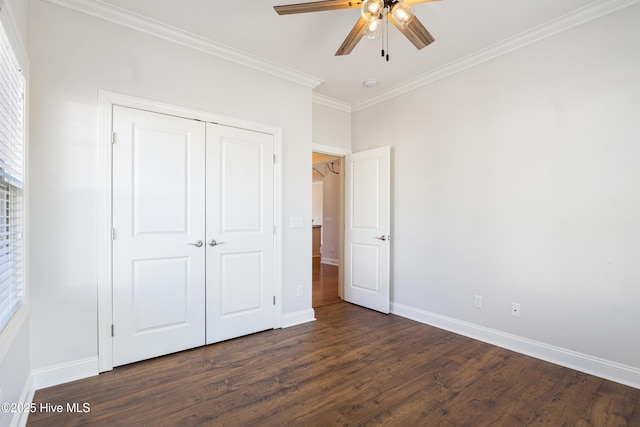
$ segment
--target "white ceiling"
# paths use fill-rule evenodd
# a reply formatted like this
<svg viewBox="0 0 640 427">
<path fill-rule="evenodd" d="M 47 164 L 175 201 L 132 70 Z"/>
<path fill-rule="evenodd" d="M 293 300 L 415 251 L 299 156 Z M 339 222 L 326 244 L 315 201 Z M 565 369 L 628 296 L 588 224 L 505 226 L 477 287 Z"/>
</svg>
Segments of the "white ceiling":
<svg viewBox="0 0 640 427">
<path fill-rule="evenodd" d="M 390 61 L 386 62 L 380 57 L 380 40 L 362 39 L 349 56 L 336 57 L 334 54 L 359 17 L 359 9 L 351 9 L 279 16 L 273 9 L 274 5 L 296 3 L 302 0 L 245 0 L 241 1 L 199 0 L 102 0 L 107 4 L 241 51 L 264 60 L 318 78 L 323 81 L 313 92 L 352 106 L 383 95 L 409 82 L 426 78 L 444 70 L 453 70 L 495 55 L 633 3 L 628 0 L 449 0 L 413 5 L 416 15 L 435 38 L 436 42 L 419 51 L 392 25 L 389 29 L 389 43 Z M 370 78 L 377 79 L 378 85 L 372 89 L 364 88 L 363 81 Z"/>
</svg>

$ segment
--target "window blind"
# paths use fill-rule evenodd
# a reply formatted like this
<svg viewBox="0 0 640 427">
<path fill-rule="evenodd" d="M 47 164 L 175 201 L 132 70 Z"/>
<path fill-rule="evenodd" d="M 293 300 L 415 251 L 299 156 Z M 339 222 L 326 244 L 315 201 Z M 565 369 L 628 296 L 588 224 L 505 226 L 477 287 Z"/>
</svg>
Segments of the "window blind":
<svg viewBox="0 0 640 427">
<path fill-rule="evenodd" d="M 23 156 L 24 146 L 24 79 L 15 56 L 2 25 L 0 25 L 0 332 L 4 329 L 23 300 L 23 196 L 24 166 Z"/>
</svg>

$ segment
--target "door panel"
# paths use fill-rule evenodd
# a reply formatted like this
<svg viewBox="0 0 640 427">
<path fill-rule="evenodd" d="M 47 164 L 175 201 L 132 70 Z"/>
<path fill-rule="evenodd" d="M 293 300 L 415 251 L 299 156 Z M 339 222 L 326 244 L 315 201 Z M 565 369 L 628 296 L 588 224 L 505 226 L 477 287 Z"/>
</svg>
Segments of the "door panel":
<svg viewBox="0 0 640 427">
<path fill-rule="evenodd" d="M 255 253 L 227 254 L 220 256 L 221 266 L 220 277 L 223 279 L 220 281 L 226 285 L 220 288 L 222 293 L 220 301 L 221 303 L 220 313 L 223 318 L 230 316 L 235 316 L 262 309 L 262 294 L 263 286 L 261 273 L 263 269 L 262 262 L 262 254 L 258 252 Z"/>
<path fill-rule="evenodd" d="M 344 296 L 346 301 L 386 313 L 389 313 L 390 289 L 390 146 L 345 156 L 345 275 Z"/>
<path fill-rule="evenodd" d="M 275 327 L 276 313 L 274 302 L 274 239 L 273 136 L 265 134 L 207 123 L 207 222 L 207 344 Z M 212 239 L 217 243 L 212 246 Z"/>
<path fill-rule="evenodd" d="M 374 245 L 354 244 L 351 245 L 351 256 L 352 264 L 351 285 L 353 288 L 376 293 L 380 292 L 379 264 L 380 258 L 380 251 L 378 247 Z"/>
<path fill-rule="evenodd" d="M 188 184 L 191 164 L 188 158 L 190 147 L 193 143 L 188 136 L 161 128 L 144 127 L 138 125 L 134 128 L 133 141 L 133 200 L 134 234 L 149 233 L 186 233 L 189 221 L 188 214 L 189 193 L 190 189 Z M 160 209 L 162 214 L 158 215 Z"/>
<path fill-rule="evenodd" d="M 189 260 L 186 256 L 178 258 L 150 259 L 133 261 L 133 300 L 135 328 L 136 332 L 147 332 L 164 328 L 169 328 L 179 325 L 184 325 L 188 323 L 189 269 Z M 160 299 L 156 298 L 157 294 L 167 297 Z"/>
<path fill-rule="evenodd" d="M 215 150 L 209 158 L 214 164 L 212 172 L 217 168 L 221 168 L 218 172 L 220 193 L 212 192 L 212 197 L 220 197 L 211 201 L 219 202 L 222 213 L 220 220 L 220 233 L 262 233 L 264 224 L 263 200 L 265 172 L 263 164 L 265 153 L 263 143 L 250 140 L 238 139 L 246 136 L 241 135 L 248 132 L 248 137 L 263 135 L 231 128 L 228 129 L 217 127 L 216 132 L 226 131 L 230 133 L 230 137 L 221 136 L 218 132 L 210 135 L 208 149 Z M 208 131 L 213 132 L 211 126 Z"/>
<path fill-rule="evenodd" d="M 205 238 L 205 193 L 204 189 L 205 163 L 205 125 L 200 122 L 116 106 L 112 119 L 117 142 L 113 146 L 113 321 L 114 325 L 113 362 L 116 366 L 201 345 L 205 343 L 205 249 L 191 244 Z"/>
<path fill-rule="evenodd" d="M 380 214 L 379 210 L 380 200 L 380 159 L 376 157 L 359 159 L 351 157 L 351 188 L 353 200 L 350 205 L 352 209 L 351 214 L 351 225 L 354 230 L 372 230 L 377 231 L 380 227 Z"/>
</svg>

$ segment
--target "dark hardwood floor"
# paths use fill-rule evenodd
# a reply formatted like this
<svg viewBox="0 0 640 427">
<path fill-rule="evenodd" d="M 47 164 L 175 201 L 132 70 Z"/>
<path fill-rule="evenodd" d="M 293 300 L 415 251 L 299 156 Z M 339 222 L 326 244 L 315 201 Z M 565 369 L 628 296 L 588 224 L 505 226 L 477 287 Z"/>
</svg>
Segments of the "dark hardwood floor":
<svg viewBox="0 0 640 427">
<path fill-rule="evenodd" d="M 423 426 L 640 426 L 640 390 L 625 386 L 535 359 L 393 315 L 386 315 L 341 302 L 316 308 L 316 321 L 285 329 L 273 330 L 118 368 L 98 376 L 38 391 L 35 396 L 35 404 L 89 403 L 90 413 L 32 413 L 27 426 L 350 426 L 354 425 Z"/>
<path fill-rule="evenodd" d="M 341 301 L 338 290 L 338 277 L 339 267 L 327 264 L 322 264 L 314 259 L 312 275 L 312 307 L 317 307 Z"/>
</svg>

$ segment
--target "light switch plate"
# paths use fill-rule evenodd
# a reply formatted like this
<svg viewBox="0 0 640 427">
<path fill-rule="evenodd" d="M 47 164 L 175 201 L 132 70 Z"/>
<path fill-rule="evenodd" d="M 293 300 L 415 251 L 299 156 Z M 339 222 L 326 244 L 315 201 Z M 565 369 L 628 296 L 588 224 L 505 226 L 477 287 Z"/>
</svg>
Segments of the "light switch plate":
<svg viewBox="0 0 640 427">
<path fill-rule="evenodd" d="M 290 217 L 290 228 L 295 229 L 299 229 L 304 228 L 304 218 L 302 217 Z"/>
</svg>

